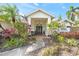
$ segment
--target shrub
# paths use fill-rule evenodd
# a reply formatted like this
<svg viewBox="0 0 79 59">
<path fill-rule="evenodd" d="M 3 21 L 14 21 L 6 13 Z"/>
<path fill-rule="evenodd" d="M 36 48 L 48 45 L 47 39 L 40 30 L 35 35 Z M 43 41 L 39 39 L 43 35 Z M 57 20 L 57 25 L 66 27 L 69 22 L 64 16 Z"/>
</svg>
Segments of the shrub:
<svg viewBox="0 0 79 59">
<path fill-rule="evenodd" d="M 14 34 L 16 30 L 13 28 L 9 28 L 11 29 L 6 29 L 2 31 L 2 36 L 5 38 L 10 37 Z"/>
<path fill-rule="evenodd" d="M 52 37 L 55 39 L 57 39 L 58 34 L 59 35 L 55 30 L 52 34 Z"/>
<path fill-rule="evenodd" d="M 17 41 L 18 40 L 12 39 L 10 40 L 8 40 L 5 42 L 3 47 L 6 48 L 14 47 L 16 45 Z"/>
<path fill-rule="evenodd" d="M 58 34 L 57 39 L 58 41 L 62 43 L 63 43 L 65 38 L 63 36 L 59 35 Z"/>
<path fill-rule="evenodd" d="M 72 38 L 71 39 L 67 39 L 66 42 L 68 45 L 73 46 L 77 46 L 78 45 L 78 41 L 77 43 L 76 39 Z"/>
<path fill-rule="evenodd" d="M 14 26 L 17 30 L 18 33 L 22 38 L 27 39 L 28 34 L 28 30 L 27 25 L 21 22 L 16 22 L 14 25 Z"/>
<path fill-rule="evenodd" d="M 21 39 L 17 38 L 11 38 L 10 40 L 6 40 L 6 42 L 4 42 L 4 44 L 3 48 L 6 48 L 17 47 L 24 45 L 24 44 L 26 41 L 24 39 L 20 38 Z"/>
<path fill-rule="evenodd" d="M 59 51 L 60 47 L 59 45 L 56 46 L 44 48 L 41 52 L 41 55 L 44 56 L 55 56 L 59 55 Z"/>
</svg>

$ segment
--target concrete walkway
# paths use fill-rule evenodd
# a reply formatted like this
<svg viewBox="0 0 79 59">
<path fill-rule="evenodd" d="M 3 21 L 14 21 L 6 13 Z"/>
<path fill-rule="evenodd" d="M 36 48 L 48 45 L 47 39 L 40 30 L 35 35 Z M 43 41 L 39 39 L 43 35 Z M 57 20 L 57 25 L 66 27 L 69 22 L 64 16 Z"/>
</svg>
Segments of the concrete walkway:
<svg viewBox="0 0 79 59">
<path fill-rule="evenodd" d="M 28 46 L 26 46 L 24 47 L 18 48 L 8 51 L 0 53 L 0 56 L 24 56 L 25 54 L 25 52 Z"/>
<path fill-rule="evenodd" d="M 41 48 L 45 46 L 45 44 L 43 40 L 41 39 L 43 38 L 37 38 L 41 40 L 37 40 L 36 43 L 34 43 L 31 45 L 19 48 L 18 48 L 8 51 L 0 53 L 0 56 L 29 56 L 30 54 L 30 52 L 32 52 Z"/>
</svg>

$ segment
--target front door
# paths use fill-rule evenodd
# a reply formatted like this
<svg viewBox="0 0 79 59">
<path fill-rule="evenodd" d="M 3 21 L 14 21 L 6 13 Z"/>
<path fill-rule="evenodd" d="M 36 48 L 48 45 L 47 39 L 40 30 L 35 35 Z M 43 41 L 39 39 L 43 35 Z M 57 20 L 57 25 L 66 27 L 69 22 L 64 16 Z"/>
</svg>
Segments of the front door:
<svg viewBox="0 0 79 59">
<path fill-rule="evenodd" d="M 36 34 L 42 34 L 42 26 L 36 26 Z"/>
</svg>

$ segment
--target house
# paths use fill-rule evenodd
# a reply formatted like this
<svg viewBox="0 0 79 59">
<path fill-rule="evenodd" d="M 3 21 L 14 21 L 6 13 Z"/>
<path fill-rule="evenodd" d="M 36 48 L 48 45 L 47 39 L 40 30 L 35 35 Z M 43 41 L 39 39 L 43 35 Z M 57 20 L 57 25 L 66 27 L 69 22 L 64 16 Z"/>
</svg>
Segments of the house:
<svg viewBox="0 0 79 59">
<path fill-rule="evenodd" d="M 54 16 L 50 14 L 44 10 L 40 9 L 38 9 L 32 12 L 27 15 L 26 16 L 28 23 L 30 27 L 30 34 L 36 34 L 36 35 L 40 34 L 49 35 L 48 25 L 54 17 Z"/>
<path fill-rule="evenodd" d="M 59 28 L 58 31 L 59 32 L 70 32 L 71 25 L 69 25 L 71 24 L 65 21 L 67 20 L 63 20 L 59 21 L 60 26 L 63 26 Z"/>
<path fill-rule="evenodd" d="M 75 12 L 74 15 L 75 21 L 78 21 L 79 19 L 79 9 L 75 9 L 76 14 Z"/>
</svg>

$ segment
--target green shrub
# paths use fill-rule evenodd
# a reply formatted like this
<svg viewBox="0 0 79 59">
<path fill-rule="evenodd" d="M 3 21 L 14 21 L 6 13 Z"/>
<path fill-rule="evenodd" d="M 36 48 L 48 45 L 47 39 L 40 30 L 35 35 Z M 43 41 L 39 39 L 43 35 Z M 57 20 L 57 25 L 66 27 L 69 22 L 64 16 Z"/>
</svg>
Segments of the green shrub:
<svg viewBox="0 0 79 59">
<path fill-rule="evenodd" d="M 5 42 L 3 47 L 6 48 L 14 47 L 16 45 L 17 41 L 18 40 L 12 39 L 10 40 L 6 40 L 6 42 Z"/>
<path fill-rule="evenodd" d="M 57 37 L 58 42 L 59 42 L 63 43 L 65 38 L 63 36 L 59 35 Z"/>
<path fill-rule="evenodd" d="M 10 40 L 6 40 L 6 42 L 4 42 L 4 44 L 3 48 L 6 48 L 17 47 L 24 45 L 25 41 L 26 42 L 24 39 L 20 38 L 19 39 L 17 38 L 11 38 Z"/>
<path fill-rule="evenodd" d="M 59 35 L 55 30 L 52 34 L 52 37 L 56 40 L 58 35 Z"/>
<path fill-rule="evenodd" d="M 77 46 L 78 45 L 78 41 L 77 43 L 76 39 L 72 38 L 71 39 L 67 39 L 66 42 L 68 45 L 73 46 Z"/>
<path fill-rule="evenodd" d="M 26 39 L 28 35 L 28 29 L 27 25 L 21 22 L 16 22 L 14 25 L 14 26 L 17 30 L 18 34 L 23 38 Z"/>
</svg>

